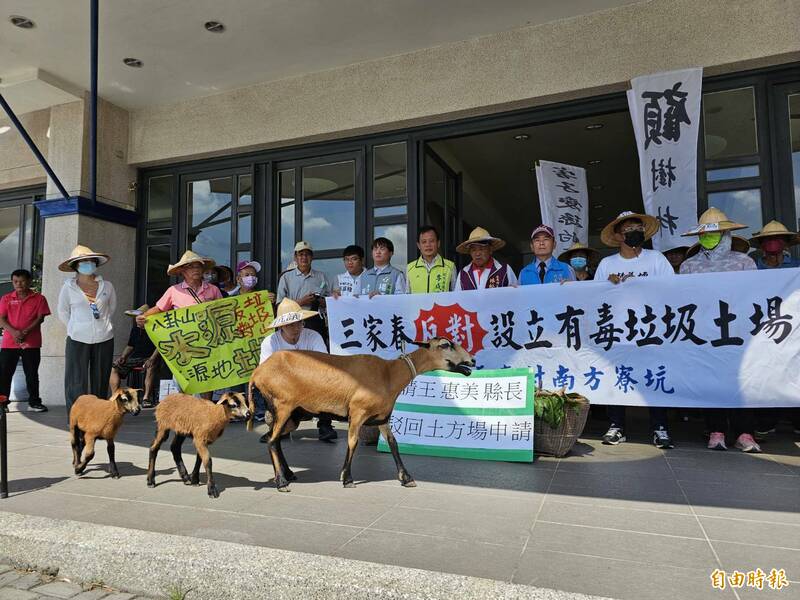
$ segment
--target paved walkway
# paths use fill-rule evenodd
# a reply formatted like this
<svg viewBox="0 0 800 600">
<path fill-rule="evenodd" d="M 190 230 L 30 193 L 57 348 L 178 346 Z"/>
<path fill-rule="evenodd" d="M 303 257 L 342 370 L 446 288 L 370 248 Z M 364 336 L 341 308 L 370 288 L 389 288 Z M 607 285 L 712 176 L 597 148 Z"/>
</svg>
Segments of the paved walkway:
<svg viewBox="0 0 800 600">
<path fill-rule="evenodd" d="M 754 598 L 778 593 L 748 589 L 714 591 L 709 580 L 713 570 L 738 571 L 785 569 L 790 584 L 778 597 L 800 599 L 800 446 L 790 432 L 783 432 L 758 455 L 709 452 L 700 443 L 699 423 L 693 423 L 674 451 L 658 451 L 643 439 L 615 447 L 601 446 L 597 435 L 603 424 L 595 421 L 574 455 L 561 460 L 541 458 L 531 465 L 406 456 L 406 463 L 420 487 L 406 490 L 395 481 L 391 457 L 361 446 L 353 464 L 357 488 L 344 490 L 337 480 L 345 449 L 343 441 L 330 445 L 315 441 L 314 430 L 299 431 L 284 447 L 288 460 L 300 478 L 288 495 L 275 492 L 263 445 L 240 424 L 233 424 L 211 449 L 220 499 L 208 499 L 204 488 L 186 487 L 179 481 L 166 443 L 159 456 L 156 489 L 146 488 L 147 447 L 153 435 L 152 410 L 127 419 L 117 439 L 117 461 L 123 478 L 115 481 L 106 476 L 104 443 L 99 443 L 94 464 L 81 479 L 72 475 L 64 412 L 56 409 L 44 415 L 11 414 L 9 420 L 11 497 L 0 502 L 0 510 L 369 561 L 631 600 L 663 599 Z M 191 444 L 187 442 L 184 461 L 191 466 Z"/>
<path fill-rule="evenodd" d="M 55 599 L 88 600 L 149 600 L 145 597 L 110 589 L 98 583 L 91 585 L 83 586 L 73 582 L 33 571 L 17 569 L 8 564 L 0 564 L 0 600 L 51 600 Z"/>
</svg>

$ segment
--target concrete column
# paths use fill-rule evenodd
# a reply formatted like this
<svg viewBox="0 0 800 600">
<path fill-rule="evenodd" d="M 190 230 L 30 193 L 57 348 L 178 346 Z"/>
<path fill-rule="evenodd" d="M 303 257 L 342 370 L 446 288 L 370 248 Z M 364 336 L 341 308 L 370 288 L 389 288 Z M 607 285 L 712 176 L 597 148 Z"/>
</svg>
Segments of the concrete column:
<svg viewBox="0 0 800 600">
<path fill-rule="evenodd" d="M 102 100 L 98 106 L 98 200 L 104 203 L 100 210 L 87 214 L 81 205 L 45 219 L 42 277 L 42 291 L 47 298 L 53 315 L 45 320 L 43 327 L 42 365 L 40 369 L 41 393 L 44 404 L 64 404 L 63 382 L 66 329 L 56 315 L 58 297 L 65 279 L 71 276 L 58 270 L 58 265 L 69 256 L 74 246 L 81 244 L 110 255 L 111 259 L 98 273 L 115 286 L 119 307 L 113 319 L 115 334 L 115 355 L 124 348 L 132 321 L 123 312 L 132 306 L 135 278 L 136 228 L 106 219 L 105 212 L 113 219 L 112 211 L 105 211 L 108 203 L 119 213 L 119 207 L 134 207 L 134 195 L 128 191 L 130 182 L 135 180 L 135 170 L 127 165 L 128 112 Z M 49 159 L 54 170 L 72 196 L 82 196 L 81 190 L 88 190 L 88 102 L 84 100 L 51 108 Z M 57 191 L 52 182 L 48 180 L 48 198 L 57 197 Z"/>
</svg>

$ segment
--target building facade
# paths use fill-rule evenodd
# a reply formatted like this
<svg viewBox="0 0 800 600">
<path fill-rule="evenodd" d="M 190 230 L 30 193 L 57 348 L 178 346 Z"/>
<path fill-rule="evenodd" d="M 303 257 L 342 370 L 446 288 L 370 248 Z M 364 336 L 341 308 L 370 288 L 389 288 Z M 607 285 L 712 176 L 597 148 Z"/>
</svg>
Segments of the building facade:
<svg viewBox="0 0 800 600">
<path fill-rule="evenodd" d="M 416 255 L 415 230 L 424 223 L 440 229 L 447 258 L 471 228 L 480 224 L 509 242 L 504 258 L 517 267 L 527 261 L 527 236 L 539 219 L 533 163 L 543 158 L 587 167 L 590 190 L 590 242 L 599 247 L 599 229 L 624 209 L 642 209 L 636 151 L 625 95 L 631 77 L 694 66 L 704 67 L 702 127 L 698 156 L 698 211 L 714 204 L 755 230 L 773 218 L 797 228 L 800 210 L 800 1 L 665 1 L 656 2 L 618 2 L 599 12 L 590 12 L 578 1 L 569 16 L 401 53 L 165 103 L 100 102 L 98 203 L 88 201 L 88 102 L 80 86 L 46 82 L 61 93 L 36 105 L 34 87 L 21 88 L 22 121 L 73 198 L 64 202 L 13 129 L 0 134 L 0 282 L 16 267 L 34 268 L 53 307 L 64 277 L 56 268 L 78 242 L 113 256 L 102 274 L 114 282 L 119 296 L 117 351 L 124 346 L 130 324 L 122 309 L 155 300 L 170 282 L 165 269 L 188 248 L 228 265 L 249 257 L 264 264 L 260 286 L 273 290 L 297 240 L 308 240 L 315 249 L 315 266 L 332 274 L 341 270 L 341 250 L 351 242 L 367 247 L 375 236 L 393 240 L 397 266 Z M 43 399 L 56 403 L 62 398 L 64 328 L 53 318 L 46 320 L 42 371 L 60 375 L 43 379 Z"/>
</svg>

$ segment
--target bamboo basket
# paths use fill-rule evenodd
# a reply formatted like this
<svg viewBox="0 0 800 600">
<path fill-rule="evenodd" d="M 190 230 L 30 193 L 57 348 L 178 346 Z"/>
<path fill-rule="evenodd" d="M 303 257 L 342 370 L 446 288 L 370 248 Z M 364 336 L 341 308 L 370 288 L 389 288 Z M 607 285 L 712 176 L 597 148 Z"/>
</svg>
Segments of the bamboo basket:
<svg viewBox="0 0 800 600">
<path fill-rule="evenodd" d="M 566 397 L 565 415 L 559 427 L 553 428 L 542 419 L 534 418 L 534 451 L 538 454 L 560 457 L 567 455 L 571 450 L 585 427 L 589 412 L 590 404 L 589 400 L 580 394 L 574 393 L 564 394 L 563 389 L 559 392 L 544 390 L 538 390 L 536 393 L 537 399 L 543 395 L 557 395 Z M 576 404 L 580 407 L 577 411 L 573 408 Z"/>
</svg>

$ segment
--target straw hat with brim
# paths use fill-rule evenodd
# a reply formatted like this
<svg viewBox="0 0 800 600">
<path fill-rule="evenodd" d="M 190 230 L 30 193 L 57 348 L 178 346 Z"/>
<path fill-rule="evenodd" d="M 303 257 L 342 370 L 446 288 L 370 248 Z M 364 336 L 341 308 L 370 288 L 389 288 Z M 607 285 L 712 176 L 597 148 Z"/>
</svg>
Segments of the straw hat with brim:
<svg viewBox="0 0 800 600">
<path fill-rule="evenodd" d="M 723 211 L 712 206 L 704 212 L 700 217 L 697 226 L 682 234 L 683 237 L 698 235 L 705 233 L 712 233 L 739 230 L 747 228 L 747 225 L 742 224 L 731 221 Z"/>
<path fill-rule="evenodd" d="M 285 298 L 279 305 L 277 309 L 277 316 L 273 321 L 269 328 L 274 329 L 311 318 L 319 314 L 317 311 L 304 310 L 298 303 L 291 299 Z"/>
<path fill-rule="evenodd" d="M 558 256 L 558 260 L 567 263 L 575 252 L 583 252 L 587 254 L 588 261 L 595 260 L 599 257 L 599 252 L 596 250 L 581 243 L 576 242 L 565 251 Z"/>
<path fill-rule="evenodd" d="M 469 246 L 474 243 L 489 245 L 493 251 L 497 250 L 505 246 L 505 241 L 499 238 L 494 237 L 486 230 L 480 227 L 476 227 L 470 234 L 469 238 L 457 246 L 456 251 L 462 254 L 469 254 Z"/>
<path fill-rule="evenodd" d="M 650 239 L 659 231 L 659 224 L 657 219 L 649 215 L 627 211 L 622 213 L 610 223 L 605 226 L 601 232 L 601 240 L 606 246 L 613 247 L 620 247 L 621 243 L 616 240 L 614 236 L 615 232 L 615 227 L 622 222 L 631 219 L 639 220 L 643 223 L 645 230 L 645 241 Z"/>
<path fill-rule="evenodd" d="M 139 316 L 143 314 L 150 309 L 150 305 L 144 304 L 139 307 L 135 309 L 132 309 L 124 311 L 124 314 L 128 316 L 135 317 Z"/>
<path fill-rule="evenodd" d="M 791 231 L 784 225 L 778 221 L 773 220 L 768 223 L 759 231 L 754 234 L 751 238 L 751 242 L 759 244 L 763 238 L 778 237 L 783 237 L 787 238 L 786 243 L 790 246 L 800 243 L 800 234 Z"/>
<path fill-rule="evenodd" d="M 181 268 L 192 263 L 201 263 L 205 269 L 215 266 L 215 261 L 210 258 L 201 256 L 191 250 L 187 250 L 181 257 L 177 263 L 168 267 L 167 272 L 168 275 L 176 275 Z"/>
<path fill-rule="evenodd" d="M 732 235 L 732 240 L 731 249 L 734 251 L 746 254 L 751 250 L 751 246 L 746 239 L 740 236 Z M 687 259 L 697 254 L 700 250 L 701 246 L 698 242 L 691 246 L 686 252 L 686 257 Z"/>
<path fill-rule="evenodd" d="M 75 270 L 73 266 L 74 263 L 84 260 L 89 260 L 91 259 L 97 261 L 98 266 L 105 264 L 109 259 L 109 255 L 95 252 L 86 246 L 78 245 L 73 250 L 69 258 L 60 264 L 58 268 L 60 271 L 67 272 L 71 272 Z"/>
</svg>

